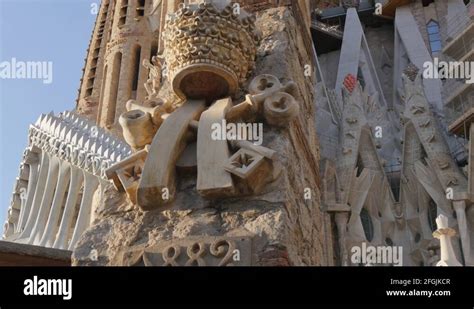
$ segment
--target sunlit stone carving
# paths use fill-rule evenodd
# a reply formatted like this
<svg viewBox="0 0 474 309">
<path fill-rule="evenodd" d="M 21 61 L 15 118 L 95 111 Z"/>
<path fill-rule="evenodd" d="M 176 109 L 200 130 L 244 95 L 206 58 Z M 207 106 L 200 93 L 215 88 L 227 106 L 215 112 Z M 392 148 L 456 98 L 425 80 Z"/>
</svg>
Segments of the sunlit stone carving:
<svg viewBox="0 0 474 309">
<path fill-rule="evenodd" d="M 92 214 L 92 197 L 100 182 L 107 180 L 105 172 L 109 166 L 121 161 L 123 157 L 129 156 L 131 152 L 130 147 L 120 140 L 114 137 L 88 120 L 71 112 L 65 112 L 56 116 L 52 113 L 40 116 L 36 123 L 30 126 L 29 135 L 29 146 L 25 151 L 18 179 L 15 185 L 4 235 L 9 240 L 43 246 L 71 250 L 90 223 Z"/>
<path fill-rule="evenodd" d="M 276 163 L 276 152 L 261 145 L 256 145 L 250 140 L 229 139 L 215 140 L 212 136 L 213 128 L 225 122 L 243 124 L 247 121 L 264 120 L 269 125 L 285 128 L 298 115 L 299 107 L 294 95 L 296 85 L 291 81 L 283 85 L 274 75 L 263 74 L 256 77 L 251 81 L 248 94 L 243 102 L 237 104 L 229 97 L 215 101 L 206 107 L 209 98 L 205 97 L 201 100 L 187 100 L 176 110 L 163 103 L 154 107 L 145 107 L 132 100 L 127 103 L 128 111 L 120 117 L 125 139 L 132 147 L 139 152 L 108 170 L 108 177 L 113 180 L 118 190 L 127 192 L 131 201 L 144 210 L 165 209 L 174 201 L 176 182 L 175 172 L 178 161 L 186 150 L 190 158 L 188 144 L 193 141 L 188 138 L 195 134 L 196 141 L 197 193 L 206 198 L 217 198 L 230 197 L 245 194 L 259 194 L 266 185 L 275 180 L 279 170 L 274 169 Z M 235 188 L 233 175 L 237 178 L 239 190 Z M 141 151 L 146 145 L 150 146 L 146 152 Z"/>
<path fill-rule="evenodd" d="M 259 39 L 255 26 L 255 18 L 241 9 L 237 11 L 230 1 L 205 1 L 199 4 L 181 4 L 179 10 L 169 16 L 163 36 L 165 47 L 164 57 L 166 61 L 168 76 L 172 83 L 173 90 L 180 98 L 195 99 L 201 99 L 205 98 L 210 102 L 216 99 L 235 94 L 238 89 L 246 79 L 255 66 L 256 49 Z"/>
<path fill-rule="evenodd" d="M 190 237 L 183 239 L 162 242 L 157 245 L 145 248 L 131 248 L 120 255 L 118 263 L 125 266 L 248 266 L 254 264 L 252 253 L 252 239 L 248 237 L 207 237 Z"/>
</svg>

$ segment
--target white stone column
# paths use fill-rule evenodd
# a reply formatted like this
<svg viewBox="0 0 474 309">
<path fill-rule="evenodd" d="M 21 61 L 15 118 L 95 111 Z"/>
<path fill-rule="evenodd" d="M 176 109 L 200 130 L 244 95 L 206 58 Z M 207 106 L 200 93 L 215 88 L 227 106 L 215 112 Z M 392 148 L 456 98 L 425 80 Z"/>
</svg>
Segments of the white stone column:
<svg viewBox="0 0 474 309">
<path fill-rule="evenodd" d="M 35 224 L 36 220 L 41 204 L 42 199 L 45 191 L 46 184 L 46 180 L 48 175 L 50 159 L 48 154 L 42 152 L 42 156 L 38 178 L 38 182 L 34 194 L 33 200 L 31 206 L 31 210 L 28 215 L 28 218 L 25 225 L 24 229 L 18 238 L 21 239 L 28 238 L 30 235 L 33 228 Z"/>
<path fill-rule="evenodd" d="M 41 204 L 41 206 L 36 219 L 36 222 L 32 230 L 28 243 L 37 245 L 41 239 L 51 207 L 55 189 L 58 181 L 59 169 L 59 158 L 54 156 L 50 156 L 50 161 L 48 175 L 46 181 L 46 185 L 45 190 Z"/>
<path fill-rule="evenodd" d="M 61 162 L 59 170 L 59 178 L 57 184 L 53 201 L 46 226 L 44 232 L 40 241 L 39 242 L 39 246 L 48 247 L 52 247 L 59 224 L 60 215 L 64 201 L 65 195 L 70 179 L 70 163 L 66 162 Z"/>
<path fill-rule="evenodd" d="M 20 211 L 20 216 L 16 231 L 21 233 L 24 228 L 30 211 L 38 181 L 39 166 L 39 162 L 37 161 L 34 163 L 30 163 L 29 166 L 30 168 L 26 199 L 25 203 L 22 207 Z"/>
<path fill-rule="evenodd" d="M 461 240 L 462 250 L 464 259 L 467 264 L 471 262 L 471 250 L 470 245 L 471 245 L 469 232 L 467 224 L 466 213 L 466 205 L 465 201 L 453 201 L 453 207 L 456 213 L 456 219 L 458 223 L 458 227 Z"/>
<path fill-rule="evenodd" d="M 84 180 L 85 178 L 84 189 L 82 199 L 76 224 L 74 230 L 68 249 L 72 250 L 82 234 L 86 230 L 90 223 L 92 205 L 94 193 L 99 185 L 99 181 L 97 177 L 89 173 L 84 171 Z"/>
<path fill-rule="evenodd" d="M 463 266 L 457 259 L 451 242 L 451 237 L 455 236 L 456 233 L 454 229 L 448 227 L 448 218 L 443 215 L 439 215 L 436 221 L 438 228 L 432 235 L 440 240 L 441 254 L 441 260 L 437 264 L 437 266 Z"/>
<path fill-rule="evenodd" d="M 63 214 L 61 222 L 53 248 L 61 249 L 65 250 L 68 246 L 67 247 L 69 233 L 73 219 L 78 198 L 83 181 L 83 171 L 76 167 L 71 166 L 71 178 L 69 186 L 69 190 Z"/>
</svg>

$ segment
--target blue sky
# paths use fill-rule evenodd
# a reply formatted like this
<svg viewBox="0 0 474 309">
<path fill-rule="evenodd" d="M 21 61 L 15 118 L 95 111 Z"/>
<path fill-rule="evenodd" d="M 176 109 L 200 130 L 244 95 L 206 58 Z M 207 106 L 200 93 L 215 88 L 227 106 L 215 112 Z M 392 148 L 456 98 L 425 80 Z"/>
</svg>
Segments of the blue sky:
<svg viewBox="0 0 474 309">
<path fill-rule="evenodd" d="M 10 200 L 14 181 L 17 176 L 22 154 L 27 144 L 28 125 L 34 123 L 41 113 L 58 112 L 74 109 L 85 57 L 95 20 L 95 16 L 91 10 L 101 2 L 97 0 L 0 0 L 0 63 L 6 61 L 11 62 L 13 57 L 20 61 L 51 61 L 53 65 L 53 79 L 51 84 L 45 84 L 39 79 L 0 79 L 0 226 L 2 230 Z"/>
</svg>

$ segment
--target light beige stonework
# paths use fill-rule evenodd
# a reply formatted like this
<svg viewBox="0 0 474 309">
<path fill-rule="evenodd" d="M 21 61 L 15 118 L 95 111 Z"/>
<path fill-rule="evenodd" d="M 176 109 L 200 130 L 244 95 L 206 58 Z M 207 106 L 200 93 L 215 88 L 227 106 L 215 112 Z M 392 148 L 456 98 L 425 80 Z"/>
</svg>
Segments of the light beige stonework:
<svg viewBox="0 0 474 309">
<path fill-rule="evenodd" d="M 445 266 L 474 265 L 473 141 L 466 145 L 469 155 L 463 171 L 450 148 L 451 139 L 433 102 L 419 67 L 409 63 L 427 59 L 429 43 L 425 25 L 428 19 L 439 22 L 443 41 L 447 38 L 445 12 L 451 4 L 438 0 L 424 8 L 419 0 L 396 10 L 399 20 L 410 21 L 417 32 L 412 37 L 400 22 L 380 29 L 364 29 L 355 8 L 348 9 L 342 50 L 320 58 L 327 62 L 320 65 L 315 49 L 311 34 L 318 30 L 311 15 L 318 1 L 247 0 L 232 2 L 225 0 L 103 0 L 89 48 L 75 112 L 43 115 L 29 130 L 29 140 L 14 188 L 3 235 L 6 240 L 73 251 L 73 266 L 302 266 L 361 265 L 350 258 L 354 246 L 402 246 L 404 266 L 433 265 Z M 263 133 L 263 140 L 215 138 L 215 127 L 225 125 L 256 125 Z M 388 41 L 395 28 L 395 42 L 388 47 L 399 53 L 405 48 L 409 57 L 392 61 L 385 48 L 370 55 L 374 47 Z M 454 39 L 446 53 L 451 54 L 463 36 Z M 390 105 L 387 94 L 392 94 L 398 103 Z M 414 37 L 425 39 L 415 47 Z M 463 129 L 474 133 L 474 125 Z M 381 127 L 384 139 L 376 135 Z M 325 85 L 323 73 L 331 81 Z M 462 131 L 460 124 L 451 129 Z M 376 75 L 388 73 L 380 80 Z M 392 75 L 396 86 L 391 89 Z"/>
<path fill-rule="evenodd" d="M 197 170 L 178 170 L 165 185 L 157 185 L 154 192 L 161 192 L 160 188 L 169 187 L 172 198 L 166 203 L 166 207 L 144 212 L 123 193 L 119 193 L 111 186 L 101 187 L 96 223 L 85 234 L 74 253 L 74 265 L 130 265 L 136 263 L 122 258 L 124 252 L 162 252 L 154 248 L 168 243 L 176 246 L 191 239 L 204 240 L 209 236 L 226 239 L 233 238 L 251 239 L 251 247 L 245 250 L 245 261 L 252 265 L 333 265 L 331 228 L 328 215 L 319 210 L 318 152 L 315 132 L 310 115 L 314 113 L 312 78 L 304 75 L 304 63 L 311 63 L 311 56 L 305 47 L 301 34 L 295 30 L 298 26 L 289 8 L 269 9 L 258 15 L 255 26 L 262 34 L 262 44 L 256 47 L 256 68 L 251 77 L 245 78 L 248 73 L 237 73 L 238 78 L 231 81 L 224 78 L 226 85 L 234 84 L 222 96 L 233 95 L 233 99 L 208 104 L 209 117 L 204 111 L 198 119 L 200 123 L 187 120 L 189 133 L 197 132 Z M 239 151 L 255 158 L 255 166 L 241 172 L 233 168 L 231 153 L 222 157 L 222 165 L 229 159 L 229 168 L 222 169 L 221 174 L 231 177 L 235 192 L 230 196 L 219 188 L 223 183 L 209 182 L 219 167 L 218 158 L 214 158 L 216 165 L 205 168 L 206 151 L 218 145 L 209 139 L 209 145 L 201 148 L 207 125 L 227 118 L 233 121 L 243 118 L 265 122 L 263 146 L 241 142 L 229 144 L 228 148 L 240 158 Z M 144 173 L 158 173 L 170 167 L 174 170 L 179 157 L 174 156 L 153 155 L 153 141 L 146 161 L 160 159 L 164 164 L 143 166 Z M 167 121 L 191 102 L 186 102 L 164 119 L 155 137 L 161 147 L 172 147 L 175 142 L 169 138 L 171 132 L 165 134 Z M 172 66 L 160 92 L 159 98 L 168 101 L 176 98 L 162 95 L 172 89 L 174 78 L 178 78 Z M 100 258 L 96 262 L 88 258 L 92 248 L 98 251 Z M 186 78 L 173 86 L 185 90 Z M 147 261 L 145 265 L 161 265 L 165 262 L 153 262 Z M 150 177 L 145 174 L 141 174 L 140 184 Z M 196 72 L 206 71 L 205 66 L 197 66 Z M 173 57 L 179 57 L 182 51 L 176 50 Z M 139 188 L 137 195 L 139 206 L 141 193 Z M 186 90 L 177 96 L 190 95 Z M 161 198 L 161 194 L 147 195 Z M 204 93 L 196 96 L 207 98 Z M 267 177 L 256 176 L 269 173 Z M 315 174 L 307 174 L 310 169 Z M 122 181 L 119 186 L 125 187 Z"/>
</svg>

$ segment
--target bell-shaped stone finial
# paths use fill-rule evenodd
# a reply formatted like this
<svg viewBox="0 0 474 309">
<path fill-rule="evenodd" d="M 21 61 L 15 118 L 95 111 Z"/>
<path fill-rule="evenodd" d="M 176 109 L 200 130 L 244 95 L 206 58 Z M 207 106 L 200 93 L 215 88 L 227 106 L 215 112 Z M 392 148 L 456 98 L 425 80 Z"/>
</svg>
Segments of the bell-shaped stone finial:
<svg viewBox="0 0 474 309">
<path fill-rule="evenodd" d="M 463 266 L 457 259 L 455 255 L 451 241 L 451 237 L 456 236 L 456 231 L 448 226 L 448 218 L 443 215 L 439 215 L 436 220 L 437 225 L 438 229 L 432 235 L 440 240 L 441 254 L 441 260 L 437 264 L 437 266 Z"/>
</svg>

